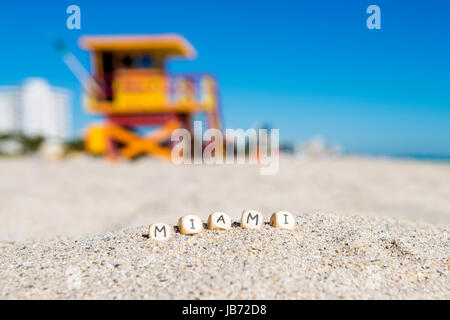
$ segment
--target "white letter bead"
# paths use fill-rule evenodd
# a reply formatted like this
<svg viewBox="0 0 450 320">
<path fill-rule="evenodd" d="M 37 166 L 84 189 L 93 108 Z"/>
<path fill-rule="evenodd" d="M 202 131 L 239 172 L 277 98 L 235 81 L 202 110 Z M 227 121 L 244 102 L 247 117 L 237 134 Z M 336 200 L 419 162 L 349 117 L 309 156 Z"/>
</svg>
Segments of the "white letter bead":
<svg viewBox="0 0 450 320">
<path fill-rule="evenodd" d="M 226 213 L 220 212 L 214 212 L 209 216 L 207 224 L 207 228 L 211 230 L 226 230 L 230 229 L 231 225 L 231 219 Z"/>
<path fill-rule="evenodd" d="M 203 230 L 203 224 L 201 220 L 198 216 L 192 215 L 188 215 L 181 217 L 178 222 L 179 232 L 184 235 L 189 235 L 201 233 Z"/>
<path fill-rule="evenodd" d="M 160 241 L 168 240 L 171 237 L 173 228 L 169 225 L 164 223 L 154 223 L 156 224 L 151 224 L 149 228 L 149 238 Z"/>
<path fill-rule="evenodd" d="M 242 228 L 251 229 L 260 229 L 263 225 L 263 217 L 261 213 L 257 211 L 253 210 L 246 210 L 242 212 L 241 222 L 241 226 Z"/>
<path fill-rule="evenodd" d="M 294 230 L 296 223 L 295 217 L 290 213 L 286 211 L 279 211 L 272 214 L 270 221 L 270 225 L 273 227 L 288 230 Z"/>
</svg>

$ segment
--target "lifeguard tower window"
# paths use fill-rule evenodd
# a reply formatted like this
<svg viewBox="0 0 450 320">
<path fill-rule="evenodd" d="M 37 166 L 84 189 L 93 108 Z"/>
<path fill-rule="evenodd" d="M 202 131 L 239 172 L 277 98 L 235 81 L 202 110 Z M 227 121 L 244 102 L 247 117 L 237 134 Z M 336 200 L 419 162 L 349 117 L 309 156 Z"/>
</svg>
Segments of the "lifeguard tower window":
<svg viewBox="0 0 450 320">
<path fill-rule="evenodd" d="M 133 69 L 152 68 L 156 67 L 152 64 L 152 59 L 147 55 L 125 55 L 120 62 L 121 67 L 127 69 Z"/>
<path fill-rule="evenodd" d="M 113 66 L 113 56 L 111 52 L 103 52 L 102 56 L 103 64 L 103 77 L 104 87 L 103 87 L 105 95 L 106 100 L 112 100 L 112 84 L 114 67 Z"/>
<path fill-rule="evenodd" d="M 135 64 L 137 68 L 151 68 L 152 66 L 152 61 L 150 57 L 146 55 L 139 55 L 135 57 Z"/>
<path fill-rule="evenodd" d="M 104 52 L 103 55 L 103 69 L 104 73 L 112 73 L 113 69 L 113 57 L 111 52 Z"/>
<path fill-rule="evenodd" d="M 112 82 L 113 84 L 114 74 L 115 70 L 120 68 L 127 69 L 143 69 L 156 68 L 149 54 L 114 54 L 111 52 L 102 52 L 103 70 L 102 69 L 103 76 L 103 80 L 102 78 L 104 92 L 106 100 L 113 100 L 113 89 Z"/>
</svg>

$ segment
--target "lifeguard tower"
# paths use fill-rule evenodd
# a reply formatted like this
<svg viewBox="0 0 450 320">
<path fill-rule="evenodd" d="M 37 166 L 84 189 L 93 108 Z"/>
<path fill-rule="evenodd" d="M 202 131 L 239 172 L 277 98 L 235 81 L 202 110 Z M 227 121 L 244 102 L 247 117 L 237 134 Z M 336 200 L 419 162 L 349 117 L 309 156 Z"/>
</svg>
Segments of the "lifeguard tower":
<svg viewBox="0 0 450 320">
<path fill-rule="evenodd" d="M 130 159 L 142 154 L 146 154 L 167 159 L 171 157 L 170 137 L 173 130 L 180 128 L 191 130 L 193 118 L 203 114 L 207 128 L 221 129 L 221 123 L 218 100 L 218 89 L 214 77 L 205 73 L 185 74 L 174 74 L 166 72 L 166 64 L 169 58 L 180 58 L 193 59 L 197 55 L 192 45 L 180 35 L 172 34 L 160 35 L 116 36 L 85 36 L 80 39 L 80 46 L 90 52 L 92 78 L 84 103 L 87 110 L 92 113 L 103 115 L 105 119 L 104 123 L 88 126 L 85 135 L 85 144 L 88 151 L 95 154 L 105 154 L 111 161 L 121 156 Z M 142 127 L 150 127 L 154 130 L 147 132 L 140 131 Z"/>
</svg>

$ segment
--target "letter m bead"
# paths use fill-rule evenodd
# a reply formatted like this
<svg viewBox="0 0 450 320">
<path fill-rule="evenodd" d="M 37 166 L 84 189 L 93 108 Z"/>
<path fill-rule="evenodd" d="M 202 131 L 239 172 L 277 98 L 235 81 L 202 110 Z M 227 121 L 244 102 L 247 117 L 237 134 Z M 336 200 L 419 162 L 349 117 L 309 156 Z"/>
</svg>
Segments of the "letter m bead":
<svg viewBox="0 0 450 320">
<path fill-rule="evenodd" d="M 263 225 L 263 217 L 261 213 L 255 210 L 246 210 L 242 212 L 241 223 L 241 227 L 247 229 L 260 229 Z"/>
<path fill-rule="evenodd" d="M 164 241 L 170 239 L 171 236 L 173 232 L 173 228 L 168 224 L 162 223 L 154 223 L 156 224 L 151 224 L 149 228 L 149 238 L 159 241 Z"/>
</svg>

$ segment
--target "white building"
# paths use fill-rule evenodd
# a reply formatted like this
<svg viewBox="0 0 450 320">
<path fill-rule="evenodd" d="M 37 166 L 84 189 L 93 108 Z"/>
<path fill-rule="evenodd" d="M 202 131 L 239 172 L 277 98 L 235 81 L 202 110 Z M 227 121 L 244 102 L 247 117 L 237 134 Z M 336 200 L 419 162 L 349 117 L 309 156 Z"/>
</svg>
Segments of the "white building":
<svg viewBox="0 0 450 320">
<path fill-rule="evenodd" d="M 0 87 L 0 134 L 7 133 L 20 130 L 20 108 L 16 106 L 20 105 L 20 92 L 19 88 L 13 87 Z"/>
<path fill-rule="evenodd" d="M 19 132 L 30 137 L 42 136 L 47 140 L 67 140 L 70 136 L 71 110 L 71 94 L 69 90 L 59 88 L 51 87 L 46 80 L 39 78 L 31 78 L 25 80 L 22 86 L 14 87 L 0 87 L 0 134 L 15 132 Z"/>
</svg>

